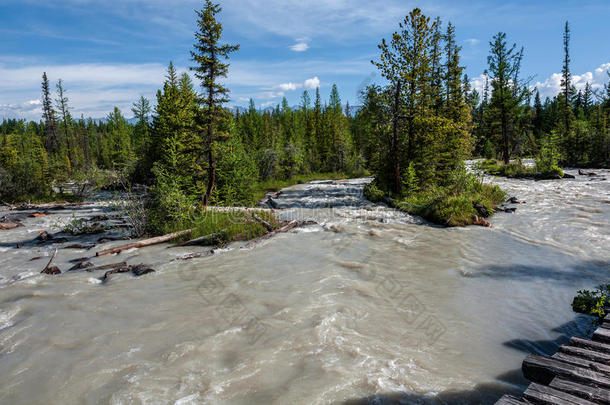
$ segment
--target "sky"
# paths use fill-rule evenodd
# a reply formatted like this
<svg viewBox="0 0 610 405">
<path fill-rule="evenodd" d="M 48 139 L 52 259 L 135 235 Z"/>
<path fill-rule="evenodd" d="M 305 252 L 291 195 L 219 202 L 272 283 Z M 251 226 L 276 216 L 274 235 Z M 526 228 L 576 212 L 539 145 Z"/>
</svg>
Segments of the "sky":
<svg viewBox="0 0 610 405">
<path fill-rule="evenodd" d="M 398 28 L 398 24 L 415 6 L 431 17 L 440 16 L 445 23 L 450 21 L 456 26 L 457 38 L 462 48 L 462 62 L 475 87 L 482 86 L 491 37 L 499 31 L 506 32 L 509 41 L 525 47 L 522 72 L 540 91 L 543 97 L 554 95 L 558 92 L 563 53 L 562 34 L 565 21 L 569 20 L 572 32 L 571 53 L 574 82 L 581 89 L 587 81 L 600 88 L 609 80 L 605 70 L 610 69 L 610 43 L 607 39 L 610 0 L 451 1 L 367 0 L 221 0 L 222 11 L 219 17 L 224 26 L 223 39 L 228 42 L 240 44 L 241 49 L 231 57 L 227 85 L 231 91 L 231 105 L 247 106 L 251 97 L 258 107 L 275 106 L 286 96 L 290 105 L 298 105 L 304 90 L 312 91 L 319 86 L 323 98 L 327 99 L 333 83 L 337 84 L 343 103 L 359 104 L 358 95 L 367 84 L 383 82 L 370 60 L 378 58 L 377 45 Z M 42 74 L 45 70 L 53 84 L 61 77 L 68 92 L 73 116 L 103 118 L 117 105 L 128 118 L 132 116 L 131 105 L 142 95 L 154 102 L 156 90 L 163 85 L 165 70 L 170 60 L 183 72 L 191 65 L 189 52 L 194 42 L 195 9 L 202 7 L 202 0 L 0 0 L 0 118 L 22 118 L 39 120 L 41 115 L 40 86 Z"/>
</svg>

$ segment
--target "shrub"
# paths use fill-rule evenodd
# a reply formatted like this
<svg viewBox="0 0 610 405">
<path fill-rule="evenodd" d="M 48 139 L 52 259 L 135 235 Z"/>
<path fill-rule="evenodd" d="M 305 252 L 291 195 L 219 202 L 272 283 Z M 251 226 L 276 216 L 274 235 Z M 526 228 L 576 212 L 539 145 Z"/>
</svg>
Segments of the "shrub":
<svg viewBox="0 0 610 405">
<path fill-rule="evenodd" d="M 585 290 L 578 291 L 578 295 L 574 299 L 572 305 L 573 311 L 579 313 L 596 316 L 600 319 L 605 316 L 605 311 L 604 309 L 608 303 L 610 294 L 610 284 L 607 284 L 598 286 L 598 289 L 593 291 Z"/>
<path fill-rule="evenodd" d="M 364 195 L 368 200 L 372 202 L 377 203 L 382 201 L 385 194 L 383 191 L 378 188 L 377 183 L 376 181 L 373 181 L 364 188 Z"/>
</svg>

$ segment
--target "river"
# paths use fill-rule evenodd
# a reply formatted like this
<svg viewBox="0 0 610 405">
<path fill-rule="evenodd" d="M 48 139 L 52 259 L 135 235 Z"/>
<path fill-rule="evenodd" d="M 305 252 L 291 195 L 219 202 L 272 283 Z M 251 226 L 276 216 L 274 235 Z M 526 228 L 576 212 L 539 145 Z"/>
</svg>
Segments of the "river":
<svg viewBox="0 0 610 405">
<path fill-rule="evenodd" d="M 202 248 L 169 249 L 163 245 L 125 252 L 119 257 L 93 258 L 94 265 L 124 261 L 151 264 L 158 272 L 137 278 L 119 273 L 103 284 L 94 273 L 75 272 L 53 277 L 39 274 L 55 247 L 27 244 L 16 250 L 15 243 L 32 240 L 40 230 L 56 230 L 62 222 L 108 212 L 112 208 L 104 202 L 24 221 L 25 227 L 0 232 L 0 404 L 383 404 L 492 403 L 503 394 L 525 389 L 519 366 L 528 352 L 551 354 L 571 335 L 585 336 L 591 319 L 573 314 L 570 303 L 577 290 L 592 287 L 610 279 L 610 180 L 609 170 L 594 178 L 577 175 L 575 180 L 541 181 L 486 179 L 502 186 L 509 195 L 527 201 L 513 214 L 499 213 L 492 219 L 493 229 L 474 227 L 449 229 L 433 226 L 417 218 L 367 202 L 361 195 L 367 179 L 310 183 L 287 188 L 277 200 L 282 218 L 312 219 L 321 223 L 272 238 L 249 250 L 235 244 L 208 257 L 184 261 L 171 260 Z M 61 249 L 55 263 L 63 270 L 71 266 L 68 261 L 97 251 Z M 123 243 L 110 241 L 104 248 Z"/>
</svg>

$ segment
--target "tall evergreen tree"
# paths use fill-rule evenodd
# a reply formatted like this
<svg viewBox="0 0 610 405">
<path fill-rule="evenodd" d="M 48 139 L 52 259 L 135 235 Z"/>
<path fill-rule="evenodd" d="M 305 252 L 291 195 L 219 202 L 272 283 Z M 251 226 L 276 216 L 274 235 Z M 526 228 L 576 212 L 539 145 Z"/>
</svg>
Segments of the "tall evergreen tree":
<svg viewBox="0 0 610 405">
<path fill-rule="evenodd" d="M 47 150 L 50 154 L 54 154 L 58 152 L 59 148 L 59 141 L 57 136 L 57 132 L 56 114 L 53 105 L 50 93 L 50 87 L 46 72 L 44 72 L 42 78 L 43 78 L 42 85 L 42 94 L 43 116 L 45 124 L 45 143 Z"/>
<path fill-rule="evenodd" d="M 69 129 L 70 128 L 72 119 L 69 110 L 68 104 L 69 100 L 63 85 L 63 81 L 59 78 L 57 85 L 57 93 L 58 97 L 56 100 L 56 104 L 62 118 L 62 124 L 64 135 L 64 140 L 66 144 L 68 158 L 70 163 L 70 167 L 73 167 L 76 163 L 74 157 L 74 151 L 71 140 L 71 135 Z"/>
<path fill-rule="evenodd" d="M 508 164 L 510 159 L 511 144 L 513 136 L 513 124 L 516 117 L 516 111 L 519 101 L 514 92 L 513 83 L 515 73 L 517 69 L 517 61 L 516 44 L 508 47 L 505 33 L 500 32 L 493 37 L 493 41 L 490 42 L 491 50 L 488 58 L 489 72 L 491 80 L 492 92 L 489 110 L 493 122 L 498 126 L 501 137 L 502 156 L 505 163 Z"/>
<path fill-rule="evenodd" d="M 220 140 L 219 127 L 220 121 L 224 115 L 223 104 L 229 101 L 228 95 L 229 90 L 221 84 L 220 79 L 227 77 L 229 64 L 223 61 L 228 59 L 230 54 L 238 50 L 240 45 L 221 44 L 222 30 L 222 25 L 217 19 L 217 15 L 221 10 L 220 5 L 212 3 L 210 0 L 206 0 L 203 8 L 196 12 L 198 17 L 197 24 L 198 30 L 195 35 L 196 41 L 191 56 L 192 60 L 196 65 L 190 69 L 195 72 L 195 76 L 200 82 L 203 92 L 198 100 L 202 108 L 198 118 L 200 124 L 204 131 L 203 138 L 208 161 L 208 181 L 207 188 L 202 205 L 207 206 L 210 200 L 215 183 L 216 171 L 216 163 L 214 149 L 215 142 Z"/>
<path fill-rule="evenodd" d="M 570 133 L 573 117 L 572 105 L 571 100 L 573 96 L 570 66 L 571 59 L 570 58 L 570 52 L 569 48 L 571 35 L 570 32 L 569 22 L 566 21 L 564 30 L 563 39 L 564 57 L 562 69 L 562 73 L 561 86 L 562 90 L 563 110 L 562 109 L 566 137 Z"/>
</svg>

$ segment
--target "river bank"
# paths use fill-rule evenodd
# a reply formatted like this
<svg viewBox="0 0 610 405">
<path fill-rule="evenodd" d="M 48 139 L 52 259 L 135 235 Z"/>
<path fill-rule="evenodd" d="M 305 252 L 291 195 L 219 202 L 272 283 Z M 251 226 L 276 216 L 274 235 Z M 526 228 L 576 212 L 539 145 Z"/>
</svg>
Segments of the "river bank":
<svg viewBox="0 0 610 405">
<path fill-rule="evenodd" d="M 416 403 L 492 403 L 504 393 L 522 390 L 526 386 L 519 369 L 525 353 L 552 354 L 568 335 L 585 336 L 590 319 L 572 313 L 570 305 L 576 290 L 592 287 L 610 278 L 608 249 L 610 207 L 608 182 L 582 177 L 572 180 L 540 182 L 494 178 L 485 178 L 523 201 L 514 214 L 498 213 L 491 221 L 495 228 L 444 228 L 431 225 L 416 217 L 368 202 L 361 195 L 367 180 L 325 181 L 292 186 L 276 197 L 279 220 L 312 220 L 320 223 L 263 241 L 256 249 L 247 249 L 241 244 L 230 244 L 213 255 L 182 262 L 174 258 L 206 250 L 196 247 L 170 249 L 161 245 L 125 252 L 123 261 L 152 264 L 157 271 L 142 278 L 118 277 L 102 285 L 97 278 L 72 272 L 59 279 L 38 274 L 41 262 L 28 261 L 39 255 L 48 260 L 54 249 L 50 246 L 14 247 L 16 240 L 32 240 L 40 229 L 52 229 L 55 222 L 63 218 L 111 213 L 111 207 L 100 203 L 44 217 L 26 219 L 26 226 L 0 233 L 0 401 L 15 404 L 101 402 L 105 403 L 254 404 L 363 404 L 370 399 Z M 88 252 L 76 250 L 57 262 L 60 267 Z M 117 257 L 104 257 L 99 264 L 116 262 Z M 18 274 L 20 282 L 5 283 Z"/>
</svg>

